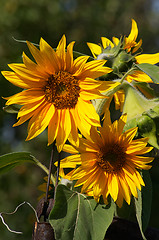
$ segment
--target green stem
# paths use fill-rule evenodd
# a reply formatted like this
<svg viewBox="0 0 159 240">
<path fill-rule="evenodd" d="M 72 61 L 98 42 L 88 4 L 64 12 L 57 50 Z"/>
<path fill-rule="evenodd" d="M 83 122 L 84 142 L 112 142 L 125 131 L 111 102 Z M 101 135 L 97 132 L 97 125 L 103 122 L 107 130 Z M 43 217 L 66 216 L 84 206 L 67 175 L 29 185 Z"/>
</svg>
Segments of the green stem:
<svg viewBox="0 0 159 240">
<path fill-rule="evenodd" d="M 135 70 L 135 67 L 133 67 L 127 71 L 121 79 L 120 81 L 121 85 L 125 79 L 131 72 Z"/>
</svg>

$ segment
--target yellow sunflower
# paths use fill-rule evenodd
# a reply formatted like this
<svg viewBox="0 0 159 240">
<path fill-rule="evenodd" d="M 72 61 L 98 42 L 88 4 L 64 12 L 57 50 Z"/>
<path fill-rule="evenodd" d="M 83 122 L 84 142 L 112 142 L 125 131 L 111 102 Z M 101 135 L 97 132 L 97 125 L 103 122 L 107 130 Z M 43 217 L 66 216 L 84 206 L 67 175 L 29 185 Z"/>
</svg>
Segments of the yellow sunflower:
<svg viewBox="0 0 159 240">
<path fill-rule="evenodd" d="M 142 44 L 142 40 L 140 40 L 137 44 L 136 40 L 138 35 L 138 30 L 137 25 L 134 19 L 132 19 L 132 24 L 131 31 L 128 37 L 124 37 L 124 49 L 128 49 L 127 50 L 129 53 L 132 49 L 132 53 L 136 52 L 141 46 Z M 87 43 L 88 47 L 89 47 L 91 52 L 95 59 L 96 57 L 102 53 L 102 50 L 107 48 L 108 47 L 114 48 L 114 47 L 118 45 L 120 41 L 117 37 L 113 37 L 112 40 L 112 41 L 105 37 L 101 37 L 102 45 L 102 47 L 99 45 L 92 43 Z"/>
<path fill-rule="evenodd" d="M 73 139 L 76 143 L 78 140 L 78 129 L 82 132 L 83 128 L 89 131 L 91 125 L 100 126 L 99 116 L 97 114 L 90 100 L 92 99 L 103 98 L 102 92 L 112 88 L 116 85 L 115 83 L 95 80 L 97 78 L 112 71 L 112 69 L 103 66 L 106 62 L 102 60 L 95 60 L 87 62 L 89 56 L 81 56 L 73 60 L 73 48 L 74 42 L 72 42 L 66 47 L 66 38 L 64 34 L 55 51 L 51 48 L 49 44 L 41 38 L 40 41 L 40 49 L 36 48 L 33 44 L 27 41 L 27 44 L 36 62 L 36 63 L 31 60 L 23 53 L 23 64 L 9 64 L 9 67 L 14 71 L 3 71 L 2 73 L 6 79 L 15 85 L 26 90 L 5 99 L 7 99 L 6 105 L 17 104 L 23 105 L 18 114 L 19 121 L 13 126 L 17 126 L 30 119 L 28 126 L 28 135 L 26 140 L 32 139 L 42 132 L 48 127 L 48 144 L 51 144 L 56 138 L 56 143 L 59 151 L 61 151 L 63 145 L 66 141 L 69 135 L 72 134 Z"/>
<path fill-rule="evenodd" d="M 71 176 L 71 180 L 78 180 L 75 185 L 76 187 L 82 185 L 81 192 L 93 196 L 98 202 L 101 195 L 106 205 L 108 196 L 110 195 L 120 208 L 123 203 L 124 198 L 129 205 L 131 200 L 131 195 L 137 198 L 138 196 L 137 189 L 141 190 L 141 186 L 145 185 L 141 176 L 138 170 L 147 170 L 151 168 L 151 166 L 146 164 L 153 161 L 152 157 L 139 156 L 151 151 L 153 147 L 146 147 L 148 138 L 145 138 L 133 140 L 134 137 L 137 131 L 137 128 L 131 129 L 123 133 L 123 128 L 126 122 L 126 115 L 122 115 L 120 119 L 112 124 L 110 118 L 109 114 L 107 114 L 102 127 L 100 127 L 98 132 L 95 127 L 92 127 L 90 135 L 87 136 L 88 139 L 80 138 L 79 146 L 65 144 L 63 150 L 72 154 L 61 161 L 61 168 L 74 168 L 78 166 L 77 168 L 72 170 L 68 175 Z"/>
<path fill-rule="evenodd" d="M 129 52 L 133 53 L 137 51 L 141 46 L 142 44 L 142 40 L 140 40 L 137 44 L 136 39 L 138 35 L 138 28 L 136 23 L 134 19 L 132 19 L 132 24 L 131 31 L 128 37 L 124 37 L 123 45 L 123 49 L 125 49 L 125 51 L 129 53 Z M 102 45 L 102 46 L 92 43 L 87 43 L 94 57 L 95 58 L 103 52 L 103 50 L 109 47 L 113 48 L 117 46 L 118 45 L 120 40 L 118 38 L 114 37 L 113 38 L 113 42 L 108 39 L 104 37 L 101 37 Z M 134 70 L 124 79 L 131 83 L 134 80 L 140 82 L 145 82 L 150 83 L 148 82 L 153 82 L 149 76 L 145 73 L 139 70 Z M 137 56 L 133 56 L 137 64 L 145 63 L 154 64 L 155 64 L 159 62 L 159 53 L 155 53 L 157 54 L 142 54 Z M 125 91 L 121 90 L 114 94 L 115 105 L 116 109 L 120 109 L 122 111 L 125 98 L 124 92 Z M 152 97 L 147 92 L 142 89 L 140 89 L 147 98 Z"/>
</svg>

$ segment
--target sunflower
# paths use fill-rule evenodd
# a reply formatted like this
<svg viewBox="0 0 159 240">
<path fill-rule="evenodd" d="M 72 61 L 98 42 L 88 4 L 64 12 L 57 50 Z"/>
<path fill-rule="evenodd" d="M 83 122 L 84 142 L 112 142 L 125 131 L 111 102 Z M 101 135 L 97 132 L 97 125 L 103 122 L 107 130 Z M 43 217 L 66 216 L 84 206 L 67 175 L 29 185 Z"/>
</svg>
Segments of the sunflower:
<svg viewBox="0 0 159 240">
<path fill-rule="evenodd" d="M 121 207 L 124 199 L 129 205 L 131 200 L 131 194 L 136 198 L 138 197 L 137 189 L 141 190 L 141 186 L 145 185 L 139 171 L 143 169 L 147 170 L 152 167 L 146 163 L 150 163 L 153 159 L 152 157 L 139 156 L 151 151 L 153 147 L 146 147 L 148 138 L 145 138 L 133 140 L 133 139 L 137 132 L 137 128 L 131 129 L 123 133 L 123 128 L 126 122 L 126 115 L 122 115 L 119 120 L 117 120 L 112 124 L 110 119 L 110 115 L 107 114 L 102 127 L 99 128 L 99 131 L 93 126 L 90 133 L 85 140 L 85 138 L 80 138 L 79 146 L 65 144 L 63 150 L 73 154 L 73 155 L 67 157 L 61 161 L 61 168 L 74 168 L 78 166 L 77 168 L 72 170 L 68 175 L 73 180 L 77 180 L 75 187 L 83 185 L 80 192 L 93 196 L 96 201 L 99 201 L 101 195 L 106 205 L 108 202 L 108 196 L 110 195 L 120 208 Z"/>
<path fill-rule="evenodd" d="M 142 41 L 141 39 L 138 43 L 136 41 L 138 34 L 138 28 L 136 23 L 134 19 L 132 19 L 132 24 L 131 31 L 128 37 L 124 37 L 123 43 L 123 49 L 127 52 L 125 53 L 131 54 L 135 53 L 141 46 L 142 45 Z M 111 49 L 115 48 L 119 43 L 120 45 L 120 41 L 118 38 L 114 37 L 111 39 L 114 41 L 111 41 L 105 37 L 101 37 L 102 45 L 102 46 L 92 43 L 87 43 L 95 59 L 96 58 L 105 50 L 103 49 Z M 131 82 L 134 80 L 138 82 L 146 82 L 148 83 L 153 82 L 149 76 L 145 73 L 139 70 L 134 70 L 129 73 L 125 79 L 126 81 Z M 135 55 L 134 57 L 134 61 L 136 64 L 147 63 L 151 64 L 155 64 L 159 62 L 159 53 L 154 53 L 156 54 L 147 54 Z M 125 98 L 124 90 L 120 90 L 114 94 L 114 98 L 115 104 L 116 109 L 120 109 L 122 111 Z M 141 88 L 140 87 L 140 91 L 147 97 L 152 97 L 145 91 Z M 119 59 L 119 63 L 120 61 L 122 59 Z"/>
<path fill-rule="evenodd" d="M 128 37 L 124 37 L 124 49 L 127 49 L 128 52 L 132 51 L 132 53 L 136 52 L 141 46 L 142 44 L 142 40 L 140 40 L 137 44 L 136 40 L 138 35 L 138 30 L 137 25 L 134 19 L 132 19 L 132 25 L 130 33 Z M 102 47 L 99 45 L 92 43 L 87 43 L 87 44 L 91 51 L 94 58 L 98 58 L 96 57 L 101 54 L 103 49 L 109 48 L 107 47 L 113 48 L 118 45 L 120 41 L 121 40 L 116 37 L 114 37 L 113 36 L 112 41 L 105 37 L 101 37 L 102 45 Z"/>
<path fill-rule="evenodd" d="M 9 67 L 14 71 L 2 71 L 2 73 L 6 79 L 15 85 L 26 90 L 5 99 L 7 99 L 6 105 L 17 104 L 23 105 L 17 114 L 18 122 L 13 126 L 17 126 L 23 123 L 29 119 L 27 140 L 33 139 L 48 127 L 48 144 L 51 144 L 56 138 L 56 142 L 59 153 L 60 152 L 69 135 L 72 134 L 74 142 L 78 142 L 78 128 L 81 132 L 84 129 L 90 130 L 91 126 L 100 126 L 99 116 L 97 114 L 90 100 L 94 99 L 103 98 L 102 92 L 112 88 L 117 84 L 96 80 L 95 79 L 112 71 L 112 69 L 103 66 L 106 62 L 102 60 L 95 60 L 87 62 L 89 56 L 81 56 L 73 60 L 73 48 L 74 42 L 72 42 L 68 45 L 66 51 L 66 38 L 64 34 L 55 51 L 51 47 L 46 41 L 41 38 L 40 41 L 40 49 L 36 48 L 33 44 L 27 41 L 27 44 L 36 62 L 36 63 L 31 60 L 23 53 L 23 64 L 9 64 Z"/>
</svg>

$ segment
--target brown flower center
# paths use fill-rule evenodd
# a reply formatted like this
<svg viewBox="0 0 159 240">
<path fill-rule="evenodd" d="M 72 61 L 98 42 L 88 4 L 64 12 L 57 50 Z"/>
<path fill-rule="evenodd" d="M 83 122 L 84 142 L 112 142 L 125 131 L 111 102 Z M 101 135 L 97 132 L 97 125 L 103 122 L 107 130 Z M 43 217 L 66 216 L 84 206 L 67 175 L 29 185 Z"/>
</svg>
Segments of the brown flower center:
<svg viewBox="0 0 159 240">
<path fill-rule="evenodd" d="M 44 87 L 45 97 L 47 101 L 54 104 L 54 105 L 57 109 L 74 108 L 77 103 L 79 95 L 80 89 L 79 84 L 79 80 L 77 79 L 69 73 L 65 71 L 60 71 L 57 73 L 53 74 L 49 76 L 46 86 Z"/>
<path fill-rule="evenodd" d="M 124 165 L 126 161 L 126 155 L 125 148 L 118 143 L 112 143 L 109 147 L 109 145 L 105 148 L 103 147 L 97 155 L 97 162 L 98 166 L 99 166 L 105 171 L 109 173 L 117 173 L 121 170 Z"/>
</svg>

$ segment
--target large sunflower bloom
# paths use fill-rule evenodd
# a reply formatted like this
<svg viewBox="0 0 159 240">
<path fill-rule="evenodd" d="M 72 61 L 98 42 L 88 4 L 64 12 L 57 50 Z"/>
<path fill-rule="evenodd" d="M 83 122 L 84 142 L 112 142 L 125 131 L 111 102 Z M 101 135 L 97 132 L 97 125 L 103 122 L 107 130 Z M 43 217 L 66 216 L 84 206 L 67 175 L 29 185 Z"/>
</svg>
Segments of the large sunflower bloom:
<svg viewBox="0 0 159 240">
<path fill-rule="evenodd" d="M 40 50 L 35 47 L 32 43 L 27 42 L 27 44 L 36 62 L 36 63 L 31 60 L 23 53 L 23 64 L 9 64 L 9 67 L 15 72 L 9 71 L 3 71 L 2 73 L 6 79 L 15 85 L 26 90 L 5 99 L 7 99 L 6 105 L 17 104 L 23 105 L 18 114 L 19 121 L 13 126 L 17 126 L 30 119 L 28 126 L 28 135 L 26 140 L 30 140 L 38 135 L 48 127 L 48 144 L 51 144 L 56 138 L 56 143 L 59 151 L 61 151 L 63 145 L 66 141 L 69 135 L 72 134 L 74 141 L 78 141 L 78 128 L 82 131 L 83 127 L 89 131 L 91 125 L 100 126 L 99 116 L 97 114 L 90 100 L 92 99 L 103 98 L 101 92 L 106 90 L 115 86 L 110 82 L 106 82 L 93 80 L 112 71 L 109 67 L 102 67 L 106 62 L 101 60 L 99 61 L 95 60 L 87 62 L 89 56 L 81 56 L 73 60 L 73 48 L 74 42 L 71 42 L 67 47 L 67 52 L 66 49 L 66 37 L 63 36 L 58 45 L 55 52 L 41 37 L 40 44 Z"/>
<path fill-rule="evenodd" d="M 137 198 L 138 196 L 137 189 L 141 190 L 141 186 L 145 185 L 141 176 L 138 170 L 147 170 L 151 168 L 151 166 L 146 164 L 149 163 L 154 159 L 151 157 L 138 156 L 152 151 L 152 147 L 146 147 L 148 138 L 133 140 L 138 128 L 131 129 L 123 133 L 123 128 L 126 122 L 126 115 L 122 115 L 120 119 L 112 124 L 108 113 L 102 127 L 100 127 L 98 132 L 95 127 L 92 127 L 90 135 L 87 139 L 81 138 L 79 146 L 73 146 L 65 144 L 63 150 L 72 153 L 73 155 L 67 157 L 61 161 L 61 168 L 74 168 L 79 165 L 80 165 L 77 169 L 73 169 L 69 174 L 72 180 L 78 180 L 74 186 L 82 186 L 81 192 L 91 195 L 98 201 L 99 201 L 101 194 L 106 205 L 109 194 L 120 208 L 124 198 L 129 205 L 131 200 L 131 195 Z"/>
</svg>

